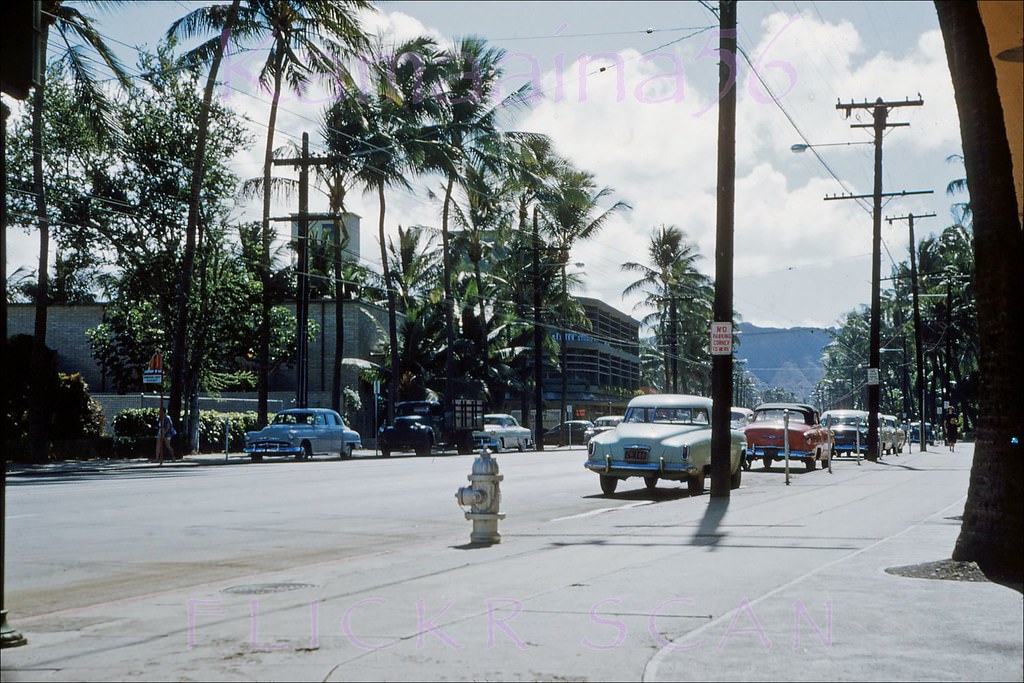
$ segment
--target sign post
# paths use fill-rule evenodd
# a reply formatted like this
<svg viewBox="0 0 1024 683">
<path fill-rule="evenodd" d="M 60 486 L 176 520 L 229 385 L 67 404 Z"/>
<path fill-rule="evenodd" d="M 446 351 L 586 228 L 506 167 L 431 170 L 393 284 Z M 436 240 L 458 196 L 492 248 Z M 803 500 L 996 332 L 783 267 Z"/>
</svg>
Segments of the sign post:
<svg viewBox="0 0 1024 683">
<path fill-rule="evenodd" d="M 154 353 L 149 362 L 148 368 L 143 370 L 143 384 L 155 384 L 159 385 L 159 409 L 163 410 L 163 399 L 162 382 L 163 378 L 162 365 L 162 356 L 159 350 Z M 163 440 L 162 429 L 163 425 L 158 422 L 157 433 L 156 458 L 161 466 L 163 462 Z"/>
</svg>

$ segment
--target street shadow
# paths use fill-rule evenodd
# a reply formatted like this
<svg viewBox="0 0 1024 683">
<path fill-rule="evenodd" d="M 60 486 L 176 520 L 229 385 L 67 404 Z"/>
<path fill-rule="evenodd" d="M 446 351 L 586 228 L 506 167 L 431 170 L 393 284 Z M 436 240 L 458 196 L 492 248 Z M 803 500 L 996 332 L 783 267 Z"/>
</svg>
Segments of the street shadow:
<svg viewBox="0 0 1024 683">
<path fill-rule="evenodd" d="M 716 546 L 728 535 L 719 531 L 722 520 L 726 513 L 730 499 L 726 497 L 714 497 L 709 500 L 708 506 L 691 540 L 691 545 Z"/>
<path fill-rule="evenodd" d="M 170 467 L 162 468 L 155 466 L 150 468 L 138 469 L 83 470 L 71 472 L 35 473 L 29 475 L 8 473 L 5 482 L 7 487 L 18 487 L 63 484 L 71 484 L 89 481 L 121 479 L 128 480 L 155 479 L 173 477 L 193 477 L 201 474 L 199 467 Z"/>
<path fill-rule="evenodd" d="M 618 492 L 609 495 L 601 493 L 582 496 L 587 499 L 605 499 L 609 500 L 663 502 L 677 500 L 690 497 L 690 495 L 685 487 L 666 488 L 660 487 L 652 489 L 643 487 L 636 489 Z"/>
</svg>

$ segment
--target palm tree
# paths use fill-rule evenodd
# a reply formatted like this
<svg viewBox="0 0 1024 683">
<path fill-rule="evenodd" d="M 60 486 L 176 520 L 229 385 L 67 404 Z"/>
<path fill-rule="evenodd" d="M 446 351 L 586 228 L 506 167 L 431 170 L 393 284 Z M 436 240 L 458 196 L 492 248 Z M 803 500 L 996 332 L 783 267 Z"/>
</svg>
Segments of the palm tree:
<svg viewBox="0 0 1024 683">
<path fill-rule="evenodd" d="M 972 201 L 978 315 L 982 352 L 980 359 L 981 402 L 974 461 L 961 530 L 952 559 L 976 561 L 988 575 L 1020 584 L 1024 581 L 1024 547 L 1018 542 L 1024 529 L 1024 461 L 1020 427 L 1024 422 L 1024 402 L 1019 401 L 1019 391 L 1024 382 L 1024 371 L 1019 358 L 1019 340 L 1024 337 L 1024 300 L 1019 291 L 1019 267 L 1024 258 L 1024 240 L 1013 180 L 1013 168 L 994 67 L 979 9 L 976 4 L 935 2 L 956 98 L 962 138 L 967 181 Z"/>
<path fill-rule="evenodd" d="M 454 303 L 452 299 L 452 248 L 449 227 L 449 218 L 455 183 L 466 178 L 466 164 L 482 159 L 489 139 L 497 135 L 496 119 L 499 112 L 510 104 L 523 102 L 525 87 L 496 103 L 494 97 L 503 73 L 500 65 L 506 55 L 504 50 L 488 47 L 480 38 L 468 37 L 459 41 L 450 49 L 437 56 L 442 70 L 438 77 L 444 90 L 441 96 L 444 104 L 443 117 L 438 123 L 438 144 L 434 149 L 437 155 L 432 164 L 447 175 L 442 212 L 442 249 L 444 301 L 446 324 L 446 382 L 444 396 L 445 411 L 450 412 L 453 400 L 454 356 Z"/>
<path fill-rule="evenodd" d="M 45 0 L 42 4 L 37 53 L 46 56 L 50 28 L 56 31 L 67 48 L 59 58 L 68 66 L 74 83 L 75 93 L 84 110 L 88 112 L 93 130 L 102 137 L 115 129 L 111 106 L 96 78 L 91 61 L 77 40 L 89 45 L 125 87 L 129 84 L 126 73 L 95 27 L 92 19 L 73 7 L 66 6 L 62 0 Z M 46 337 L 48 297 L 49 227 L 43 170 L 43 123 L 45 115 L 45 69 L 42 69 L 33 94 L 32 125 L 33 163 L 33 191 L 35 195 L 39 234 L 39 253 L 35 307 L 34 339 L 31 360 L 33 378 L 42 378 L 46 361 Z M 29 432 L 32 461 L 40 462 L 47 460 L 45 425 L 46 401 L 40 381 L 33 381 L 29 404 Z"/>
<path fill-rule="evenodd" d="M 389 263 L 385 233 L 386 203 L 386 190 L 393 187 L 411 189 L 407 175 L 420 169 L 426 158 L 426 150 L 432 143 L 425 132 L 426 123 L 436 119 L 436 99 L 423 96 L 424 83 L 432 83 L 431 69 L 436 49 L 433 40 L 421 36 L 388 51 L 378 46 L 376 50 L 373 90 L 369 93 L 348 92 L 343 96 L 349 100 L 346 106 L 350 112 L 358 112 L 365 129 L 362 135 L 363 161 L 355 176 L 364 189 L 377 195 L 379 208 L 378 233 L 384 285 L 387 291 L 387 303 L 389 322 L 390 370 L 388 388 L 387 419 L 392 420 L 401 377 L 395 292 Z"/>
<path fill-rule="evenodd" d="M 640 277 L 623 290 L 623 297 L 643 293 L 645 297 L 636 305 L 655 309 L 641 320 L 644 325 L 661 330 L 660 346 L 663 350 L 666 391 L 679 392 L 678 369 L 680 354 L 678 343 L 680 326 L 679 318 L 692 322 L 693 317 L 704 321 L 704 316 L 691 315 L 700 304 L 710 308 L 709 279 L 697 271 L 694 264 L 701 257 L 694 245 L 688 242 L 686 233 L 675 226 L 660 225 L 652 236 L 648 249 L 651 265 L 629 262 L 622 264 L 623 271 L 640 273 Z M 684 393 L 688 389 L 684 380 Z M 696 336 L 687 334 L 684 338 Z"/>
<path fill-rule="evenodd" d="M 600 203 L 614 193 L 613 188 L 605 187 L 598 189 L 591 174 L 565 165 L 556 172 L 555 185 L 542 200 L 546 220 L 545 228 L 552 240 L 552 246 L 558 255 L 561 271 L 563 305 L 567 301 L 568 289 L 568 279 L 566 270 L 572 246 L 578 241 L 588 239 L 596 235 L 614 214 L 632 208 L 626 202 L 618 200 L 611 207 L 601 210 Z M 567 385 L 565 333 L 567 329 L 567 321 L 563 315 L 562 334 L 560 346 L 560 360 L 562 384 L 561 391 L 561 416 L 565 417 Z"/>
<path fill-rule="evenodd" d="M 368 43 L 355 14 L 371 7 L 365 0 L 248 0 L 238 10 L 234 30 L 229 37 L 237 45 L 269 36 L 271 40 L 266 59 L 259 73 L 259 85 L 271 94 L 263 169 L 262 244 L 260 276 L 263 290 L 258 346 L 258 424 L 266 424 L 269 379 L 270 311 L 272 304 L 270 282 L 271 267 L 270 252 L 273 234 L 270 224 L 271 174 L 278 108 L 285 81 L 292 91 L 301 93 L 308 84 L 311 75 L 333 74 L 346 82 L 350 82 L 340 60 Z M 196 10 L 172 24 L 169 35 L 190 37 L 200 32 L 223 31 L 227 17 L 222 6 L 208 6 Z M 186 54 L 186 60 L 204 57 L 209 48 L 207 43 Z M 329 40 L 337 50 L 326 50 L 323 43 Z"/>
</svg>

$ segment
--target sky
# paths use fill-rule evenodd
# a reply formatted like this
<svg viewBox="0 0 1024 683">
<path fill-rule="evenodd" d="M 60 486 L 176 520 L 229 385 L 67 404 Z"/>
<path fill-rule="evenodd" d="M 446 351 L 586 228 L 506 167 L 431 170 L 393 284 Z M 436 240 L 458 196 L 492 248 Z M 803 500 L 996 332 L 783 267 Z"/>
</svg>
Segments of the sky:
<svg viewBox="0 0 1024 683">
<path fill-rule="evenodd" d="M 883 205 L 882 275 L 908 256 L 907 222 L 885 222 L 888 217 L 934 213 L 936 217 L 914 222 L 918 240 L 953 223 L 950 206 L 967 198 L 947 196 L 946 184 L 963 176 L 962 164 L 947 159 L 961 154 L 959 129 L 942 40 L 932 2 L 738 2 L 739 41 L 742 52 L 738 76 L 734 250 L 734 307 L 742 321 L 769 327 L 835 327 L 844 315 L 870 302 L 872 216 L 870 200 L 825 200 L 843 194 L 870 194 L 873 189 L 872 129 L 851 127 L 872 122 L 868 109 L 847 118 L 836 103 L 923 100 L 923 106 L 894 107 L 888 120 L 910 125 L 887 129 L 883 144 L 883 192 L 930 190 L 934 193 L 894 198 Z M 574 293 L 600 299 L 637 319 L 647 313 L 621 294 L 637 275 L 621 270 L 626 261 L 649 263 L 647 249 L 654 231 L 661 225 L 680 227 L 702 256 L 697 268 L 713 278 L 715 267 L 718 89 L 716 2 L 380 2 L 364 26 L 396 40 L 426 33 L 443 43 L 473 34 L 506 51 L 504 95 L 528 81 L 533 93 L 528 107 L 508 112 L 504 127 L 550 135 L 557 152 L 594 176 L 597 186 L 612 188 L 608 203 L 621 200 L 633 208 L 614 215 L 594 239 L 577 245 L 570 260 L 581 264 L 582 286 Z M 136 62 L 132 48 L 153 50 L 168 25 L 197 4 L 189 2 L 139 2 L 107 12 L 87 11 L 128 65 Z M 226 58 L 217 95 L 251 119 L 257 142 L 234 161 L 242 178 L 259 176 L 269 97 L 256 85 L 256 71 L 266 55 L 259 50 Z M 413 178 L 413 191 L 389 194 L 386 218 L 389 235 L 400 225 L 440 225 L 439 178 Z M 319 140 L 319 116 L 329 98 L 320 92 L 284 96 L 277 129 L 277 145 L 310 134 L 312 154 L 325 152 Z M 379 269 L 376 197 L 355 191 L 348 198 L 348 208 L 362 217 L 361 260 Z M 12 230 L 8 236 L 9 270 L 34 258 L 36 235 Z M 258 206 L 238 205 L 238 216 L 258 219 Z M 792 144 L 814 144 L 816 152 L 793 153 Z M 297 208 L 282 201 L 271 210 L 275 216 Z M 311 194 L 311 211 L 326 211 L 326 204 Z"/>
</svg>

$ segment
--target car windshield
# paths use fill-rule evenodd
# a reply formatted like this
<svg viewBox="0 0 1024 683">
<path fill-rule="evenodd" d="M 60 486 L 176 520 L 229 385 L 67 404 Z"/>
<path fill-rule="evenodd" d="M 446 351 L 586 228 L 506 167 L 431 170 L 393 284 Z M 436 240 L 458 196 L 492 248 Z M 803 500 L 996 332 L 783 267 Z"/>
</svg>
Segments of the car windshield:
<svg viewBox="0 0 1024 683">
<path fill-rule="evenodd" d="M 756 410 L 753 420 L 757 422 L 778 421 L 784 421 L 785 409 L 767 409 L 757 411 Z M 805 414 L 799 411 L 790 409 L 788 410 L 790 422 L 810 424 Z"/>
<path fill-rule="evenodd" d="M 273 421 L 273 424 L 283 424 L 287 425 L 296 424 L 311 424 L 315 421 L 312 413 L 303 413 L 280 413 L 276 415 Z"/>
<path fill-rule="evenodd" d="M 619 417 L 603 417 L 595 419 L 595 426 L 600 427 L 613 427 L 618 424 L 623 419 Z"/>
<path fill-rule="evenodd" d="M 855 426 L 859 423 L 866 424 L 866 420 L 863 419 L 856 416 L 830 416 L 830 422 L 832 426 L 839 425 L 850 425 Z"/>
<path fill-rule="evenodd" d="M 490 417 L 486 416 L 484 418 L 484 425 L 495 425 L 500 426 L 504 425 L 504 418 L 493 416 Z"/>
<path fill-rule="evenodd" d="M 652 423 L 675 424 L 699 424 L 704 425 L 709 424 L 708 414 L 706 409 L 699 407 L 633 407 L 628 409 L 623 421 L 627 423 Z"/>
</svg>

